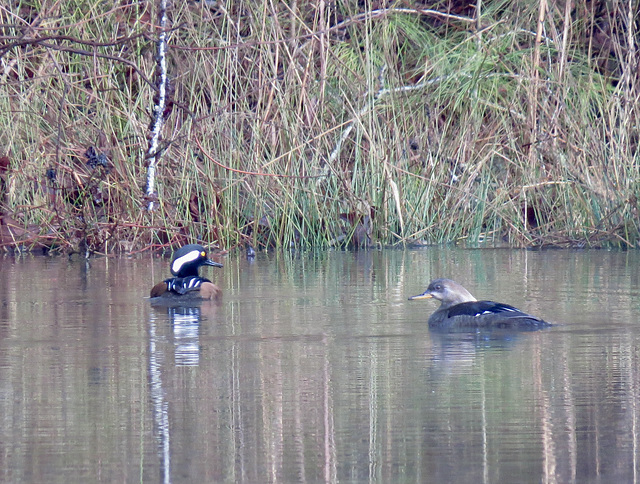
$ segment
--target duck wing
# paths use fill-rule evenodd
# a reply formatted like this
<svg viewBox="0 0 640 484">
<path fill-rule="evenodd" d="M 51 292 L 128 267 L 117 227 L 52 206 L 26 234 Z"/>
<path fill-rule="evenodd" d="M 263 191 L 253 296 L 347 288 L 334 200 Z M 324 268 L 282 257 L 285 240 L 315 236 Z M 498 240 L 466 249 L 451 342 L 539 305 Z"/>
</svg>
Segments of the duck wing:
<svg viewBox="0 0 640 484">
<path fill-rule="evenodd" d="M 448 309 L 447 317 L 452 318 L 458 316 L 468 316 L 473 317 L 496 314 L 503 318 L 520 317 L 524 317 L 536 319 L 535 317 L 523 312 L 515 307 L 505 304 L 491 301 L 474 301 L 457 304 Z"/>
</svg>

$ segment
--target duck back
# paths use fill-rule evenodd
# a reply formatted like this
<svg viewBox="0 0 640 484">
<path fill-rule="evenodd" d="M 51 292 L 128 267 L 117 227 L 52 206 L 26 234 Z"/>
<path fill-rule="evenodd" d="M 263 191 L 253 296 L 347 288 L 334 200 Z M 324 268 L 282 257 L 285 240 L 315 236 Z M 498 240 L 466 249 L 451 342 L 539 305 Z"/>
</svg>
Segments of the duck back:
<svg viewBox="0 0 640 484">
<path fill-rule="evenodd" d="M 461 328 L 465 327 L 474 328 L 505 328 L 526 330 L 527 329 L 538 329 L 551 326 L 551 324 L 541 319 L 523 312 L 512 306 L 491 301 L 474 301 L 461 303 L 447 308 L 440 308 L 431 315 L 428 322 L 430 327 L 447 328 Z"/>
</svg>

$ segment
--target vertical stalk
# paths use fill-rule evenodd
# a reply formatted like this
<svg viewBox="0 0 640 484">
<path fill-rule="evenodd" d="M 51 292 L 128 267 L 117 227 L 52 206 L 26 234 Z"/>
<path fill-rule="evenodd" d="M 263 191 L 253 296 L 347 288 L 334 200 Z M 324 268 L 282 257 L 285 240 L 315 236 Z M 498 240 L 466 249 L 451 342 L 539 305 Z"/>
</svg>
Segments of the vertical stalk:
<svg viewBox="0 0 640 484">
<path fill-rule="evenodd" d="M 154 207 L 154 192 L 156 167 L 159 156 L 159 147 L 162 129 L 164 124 L 164 114 L 166 105 L 167 89 L 168 80 L 167 75 L 166 52 L 167 54 L 166 29 L 167 17 L 166 13 L 167 9 L 167 0 L 160 0 L 159 22 L 160 32 L 157 45 L 157 52 L 156 81 L 158 86 L 157 100 L 153 109 L 153 117 L 152 134 L 147 153 L 148 165 L 147 174 L 146 195 L 148 199 L 148 210 L 152 211 Z"/>
<path fill-rule="evenodd" d="M 537 139 L 537 115 L 539 78 L 540 56 L 540 47 L 542 36 L 544 22 L 547 9 L 547 0 L 540 0 L 539 13 L 536 36 L 533 62 L 532 67 L 532 85 L 530 93 L 529 108 L 529 115 L 531 132 L 530 136 L 529 153 L 530 166 L 533 166 L 536 151 L 535 146 Z"/>
<path fill-rule="evenodd" d="M 481 16 L 482 0 L 477 0 L 476 5 L 476 34 L 477 38 L 476 39 L 478 50 L 479 52 L 482 48 L 482 27 Z"/>
</svg>

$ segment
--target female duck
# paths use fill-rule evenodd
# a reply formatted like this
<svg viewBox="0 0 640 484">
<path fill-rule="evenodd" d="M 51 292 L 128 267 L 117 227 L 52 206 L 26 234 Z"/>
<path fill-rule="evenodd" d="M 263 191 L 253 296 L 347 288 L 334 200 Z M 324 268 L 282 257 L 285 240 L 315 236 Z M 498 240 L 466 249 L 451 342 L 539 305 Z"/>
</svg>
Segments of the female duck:
<svg viewBox="0 0 640 484">
<path fill-rule="evenodd" d="M 442 301 L 440 307 L 430 316 L 428 323 L 430 327 L 443 329 L 468 327 L 479 328 L 505 328 L 531 330 L 548 327 L 552 325 L 541 319 L 523 312 L 516 308 L 509 305 L 490 301 L 478 301 L 461 285 L 449 279 L 435 279 L 429 285 L 427 290 L 422 294 L 410 297 L 409 300 L 432 298 Z"/>
<path fill-rule="evenodd" d="M 223 265 L 208 258 L 204 247 L 197 244 L 190 244 L 181 248 L 174 253 L 170 265 L 171 273 L 175 276 L 155 285 L 151 290 L 150 297 L 155 300 L 168 299 L 179 301 L 186 300 L 214 299 L 220 297 L 222 293 L 220 288 L 207 279 L 199 276 L 199 267 L 204 266 L 223 267 Z"/>
</svg>

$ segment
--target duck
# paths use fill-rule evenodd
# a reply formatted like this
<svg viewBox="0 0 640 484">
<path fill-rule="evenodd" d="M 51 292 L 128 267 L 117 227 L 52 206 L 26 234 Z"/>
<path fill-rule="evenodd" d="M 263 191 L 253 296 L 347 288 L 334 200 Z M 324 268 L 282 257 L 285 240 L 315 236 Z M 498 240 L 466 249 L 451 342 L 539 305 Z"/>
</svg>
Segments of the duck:
<svg viewBox="0 0 640 484">
<path fill-rule="evenodd" d="M 173 277 L 156 284 L 150 291 L 150 297 L 153 301 L 170 300 L 183 301 L 219 299 L 223 291 L 208 279 L 199 276 L 199 269 L 202 265 L 222 268 L 223 264 L 209 259 L 206 249 L 200 244 L 190 244 L 182 247 L 174 252 L 170 264 L 170 269 Z"/>
<path fill-rule="evenodd" d="M 450 329 L 465 328 L 496 328 L 530 330 L 546 328 L 553 325 L 544 320 L 526 313 L 510 305 L 487 300 L 479 301 L 461 285 L 452 280 L 444 278 L 432 280 L 426 291 L 421 294 L 409 297 L 409 300 L 415 300 L 433 298 L 441 301 L 440 307 L 429 317 L 428 322 L 430 328 Z"/>
</svg>

